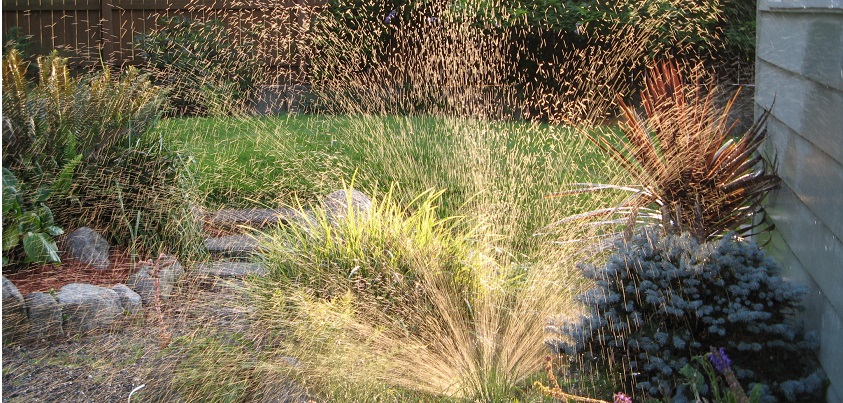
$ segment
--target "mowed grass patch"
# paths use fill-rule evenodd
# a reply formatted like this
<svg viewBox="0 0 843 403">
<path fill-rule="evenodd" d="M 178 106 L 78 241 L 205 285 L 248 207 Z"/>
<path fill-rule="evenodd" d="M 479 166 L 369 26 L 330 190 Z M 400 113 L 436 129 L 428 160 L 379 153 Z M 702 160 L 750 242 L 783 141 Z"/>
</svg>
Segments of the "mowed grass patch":
<svg viewBox="0 0 843 403">
<path fill-rule="evenodd" d="M 283 115 L 264 117 L 211 117 L 167 119 L 161 122 L 158 130 L 170 137 L 191 155 L 196 173 L 196 187 L 200 197 L 210 207 L 242 207 L 258 205 L 275 205 L 297 198 L 308 200 L 342 185 L 342 177 L 339 173 L 348 170 L 338 167 L 337 156 L 344 155 L 337 148 L 326 125 L 326 119 L 305 115 Z"/>
<path fill-rule="evenodd" d="M 173 136 L 193 157 L 196 168 L 196 187 L 209 208 L 265 205 L 269 206 L 307 204 L 332 191 L 349 184 L 371 195 L 384 194 L 391 191 L 397 201 L 406 203 L 429 189 L 443 190 L 439 208 L 443 216 L 470 216 L 480 218 L 482 225 L 502 239 L 505 247 L 529 255 L 538 240 L 533 236 L 555 219 L 586 210 L 584 206 L 594 204 L 595 194 L 549 200 L 544 197 L 573 182 L 607 182 L 615 171 L 584 138 L 580 129 L 524 122 L 505 122 L 445 116 L 343 116 L 286 114 L 272 117 L 187 118 L 165 120 L 159 130 Z"/>
</svg>

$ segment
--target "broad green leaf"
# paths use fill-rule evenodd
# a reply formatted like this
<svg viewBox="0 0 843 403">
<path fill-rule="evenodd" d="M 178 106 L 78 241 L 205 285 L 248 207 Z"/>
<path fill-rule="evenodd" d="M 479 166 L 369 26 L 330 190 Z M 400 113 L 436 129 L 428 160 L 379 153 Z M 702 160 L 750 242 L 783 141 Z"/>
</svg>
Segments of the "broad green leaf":
<svg viewBox="0 0 843 403">
<path fill-rule="evenodd" d="M 33 204 L 42 203 L 44 202 L 50 197 L 51 193 L 51 188 L 46 186 L 41 186 L 43 187 L 40 187 L 33 201 Z"/>
<path fill-rule="evenodd" d="M 2 168 L 2 173 L 3 189 L 4 193 L 11 190 L 16 193 L 18 188 L 19 184 L 16 178 L 12 172 L 6 168 Z"/>
<path fill-rule="evenodd" d="M 40 215 L 33 211 L 29 211 L 24 213 L 20 218 L 19 223 L 23 232 L 39 232 L 41 229 L 41 220 Z"/>
<path fill-rule="evenodd" d="M 2 246 L 2 250 L 6 251 L 10 250 L 19 244 L 21 235 L 20 230 L 18 225 L 8 225 L 3 229 Z"/>
<path fill-rule="evenodd" d="M 4 215 L 12 211 L 16 211 L 21 210 L 17 199 L 18 193 L 18 182 L 14 175 L 6 168 L 2 168 L 2 175 L 3 186 L 2 193 L 2 211 Z"/>
<path fill-rule="evenodd" d="M 30 233 L 23 239 L 24 249 L 26 253 L 28 261 L 39 263 L 60 263 L 61 261 L 58 253 L 58 249 L 56 243 L 47 234 L 38 232 L 39 233 Z"/>
<path fill-rule="evenodd" d="M 59 227 L 54 225 L 50 225 L 45 228 L 45 231 L 51 236 L 58 236 L 63 234 L 64 233 L 63 229 Z"/>
<path fill-rule="evenodd" d="M 54 226 L 54 217 L 50 208 L 44 204 L 42 202 L 38 209 L 38 214 L 40 219 L 40 223 L 41 227 Z"/>
</svg>

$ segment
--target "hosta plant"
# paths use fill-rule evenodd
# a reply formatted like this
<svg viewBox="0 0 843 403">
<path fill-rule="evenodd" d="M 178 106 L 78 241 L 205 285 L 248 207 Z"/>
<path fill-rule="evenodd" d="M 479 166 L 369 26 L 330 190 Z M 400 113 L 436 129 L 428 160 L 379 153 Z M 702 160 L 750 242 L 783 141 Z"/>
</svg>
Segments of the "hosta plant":
<svg viewBox="0 0 843 403">
<path fill-rule="evenodd" d="M 578 183 L 554 196 L 596 191 L 613 190 L 632 193 L 621 204 L 563 219 L 556 224 L 593 218 L 607 224 L 624 224 L 627 239 L 636 224 L 657 224 L 672 235 L 687 232 L 701 241 L 717 238 L 729 232 L 746 235 L 758 229 L 760 220 L 752 222 L 763 210 L 761 203 L 769 191 L 779 186 L 779 178 L 767 169 L 767 164 L 758 151 L 766 135 L 766 111 L 747 132 L 739 135 L 733 132 L 734 123 L 730 123 L 729 114 L 734 97 L 722 109 L 715 105 L 716 91 L 705 92 L 700 82 L 686 83 L 675 65 L 667 63 L 651 71 L 641 96 L 646 118 L 640 117 L 635 108 L 618 99 L 622 117 L 620 128 L 623 135 L 612 132 L 605 136 L 586 134 L 629 175 L 633 183 L 624 185 Z"/>
</svg>

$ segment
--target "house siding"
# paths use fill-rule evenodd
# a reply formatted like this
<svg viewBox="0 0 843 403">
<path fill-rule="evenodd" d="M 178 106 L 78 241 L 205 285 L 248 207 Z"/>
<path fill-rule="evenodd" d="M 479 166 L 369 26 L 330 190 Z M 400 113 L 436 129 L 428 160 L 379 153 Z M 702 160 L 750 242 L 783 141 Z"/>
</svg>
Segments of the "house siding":
<svg viewBox="0 0 843 403">
<path fill-rule="evenodd" d="M 785 276 L 809 287 L 804 318 L 807 329 L 818 333 L 820 337 L 818 356 L 831 382 L 826 400 L 836 403 L 843 402 L 843 241 L 843 111 L 843 0 L 760 0 L 758 6 L 756 78 L 756 117 L 765 109 L 771 109 L 765 150 L 776 163 L 777 171 L 782 178 L 782 188 L 771 195 L 766 208 L 777 229 L 769 241 L 769 251 L 783 266 Z"/>
</svg>

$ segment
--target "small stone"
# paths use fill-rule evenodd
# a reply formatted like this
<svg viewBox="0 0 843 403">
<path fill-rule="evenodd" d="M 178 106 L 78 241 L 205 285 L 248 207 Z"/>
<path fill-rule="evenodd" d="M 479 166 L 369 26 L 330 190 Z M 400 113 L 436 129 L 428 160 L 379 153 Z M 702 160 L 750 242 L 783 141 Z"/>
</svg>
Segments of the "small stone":
<svg viewBox="0 0 843 403">
<path fill-rule="evenodd" d="M 112 288 L 118 295 L 122 309 L 126 312 L 132 315 L 139 313 L 142 307 L 142 297 L 124 284 L 115 284 Z"/>
<path fill-rule="evenodd" d="M 62 310 L 61 306 L 52 295 L 40 292 L 35 292 L 28 294 L 25 298 L 31 327 L 29 333 L 29 338 L 35 340 L 49 339 L 63 337 L 64 333 L 62 325 Z"/>
<path fill-rule="evenodd" d="M 24 298 L 14 284 L 4 276 L 2 278 L 2 328 L 3 342 L 6 343 L 19 339 L 27 333 L 29 325 Z"/>
<path fill-rule="evenodd" d="M 208 217 L 207 222 L 213 227 L 234 229 L 242 226 L 246 226 L 252 228 L 265 228 L 282 224 L 286 224 L 296 215 L 293 210 L 284 208 L 276 209 L 226 209 L 218 211 Z"/>
<path fill-rule="evenodd" d="M 175 295 L 176 284 L 178 280 L 184 272 L 184 270 L 178 261 L 172 256 L 165 255 L 156 259 L 153 265 L 144 265 L 134 274 L 130 276 L 127 286 L 140 295 L 143 304 L 146 305 L 154 304 L 156 296 L 154 270 L 158 270 L 158 289 L 157 294 L 162 300 L 166 300 Z"/>
<path fill-rule="evenodd" d="M 333 192 L 326 196 L 324 203 L 325 212 L 329 220 L 335 223 L 340 220 L 346 218 L 349 214 L 350 209 L 354 214 L 365 217 L 371 209 L 372 203 L 370 199 L 364 193 L 353 189 L 349 191 L 345 190 L 338 190 Z"/>
<path fill-rule="evenodd" d="M 210 254 L 232 257 L 248 257 L 253 254 L 259 249 L 260 243 L 259 239 L 254 236 L 246 234 L 240 234 L 214 238 L 205 239 L 205 245 Z"/>
<path fill-rule="evenodd" d="M 229 261 L 218 261 L 202 265 L 197 268 L 196 274 L 207 277 L 228 278 L 243 278 L 249 275 L 264 276 L 268 273 L 263 265 L 256 263 Z"/>
<path fill-rule="evenodd" d="M 67 252 L 74 258 L 82 262 L 90 265 L 98 269 L 106 269 L 110 266 L 109 253 L 109 244 L 101 235 L 94 230 L 88 227 L 81 227 L 71 233 L 67 238 Z"/>
<path fill-rule="evenodd" d="M 109 326 L 123 314 L 118 294 L 114 290 L 87 284 L 73 283 L 63 286 L 56 295 L 58 301 L 66 318 L 65 323 L 66 334 L 87 333 L 93 330 Z"/>
</svg>

